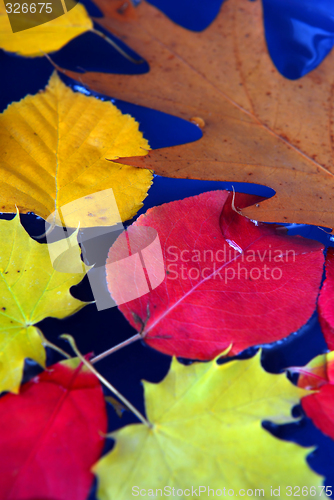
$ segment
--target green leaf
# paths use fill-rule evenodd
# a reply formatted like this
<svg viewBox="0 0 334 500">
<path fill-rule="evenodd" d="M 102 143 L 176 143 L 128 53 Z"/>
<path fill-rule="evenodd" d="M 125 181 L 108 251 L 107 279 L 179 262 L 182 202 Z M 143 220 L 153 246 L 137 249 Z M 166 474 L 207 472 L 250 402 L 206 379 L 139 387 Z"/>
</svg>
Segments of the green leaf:
<svg viewBox="0 0 334 500">
<path fill-rule="evenodd" d="M 76 299 L 69 292 L 70 287 L 79 283 L 85 274 L 85 267 L 80 258 L 80 249 L 76 242 L 77 234 L 73 233 L 70 238 L 72 247 L 70 252 L 66 253 L 67 265 L 82 272 L 73 274 L 56 271 L 52 266 L 47 245 L 38 243 L 28 235 L 21 224 L 19 216 L 10 221 L 0 220 L 0 239 L 2 243 L 0 253 L 0 391 L 8 391 L 17 392 L 21 381 L 24 362 L 24 358 L 31 358 L 43 366 L 45 362 L 45 353 L 41 338 L 35 325 L 46 317 L 64 318 L 74 313 L 84 307 L 86 303 Z M 58 248 L 61 243 L 55 242 L 53 246 Z"/>
<path fill-rule="evenodd" d="M 132 490 L 133 485 L 145 490 L 148 496 L 161 495 L 154 490 L 167 486 L 185 491 L 205 486 L 215 490 L 232 489 L 239 496 L 239 489 L 263 489 L 266 497 L 270 496 L 270 488 L 280 488 L 280 498 L 288 498 L 286 486 L 317 486 L 321 484 L 322 478 L 310 470 L 305 459 L 310 450 L 274 437 L 262 427 L 262 420 L 270 420 L 277 423 L 292 422 L 291 409 L 306 392 L 291 384 L 284 374 L 274 375 L 265 372 L 261 366 L 259 354 L 249 360 L 235 361 L 219 365 L 216 360 L 209 363 L 195 363 L 190 366 L 184 366 L 174 359 L 169 374 L 159 385 L 144 382 L 147 417 L 153 428 L 140 424 L 128 426 L 112 434 L 116 441 L 114 449 L 100 460 L 94 468 L 99 480 L 98 495 L 99 500 L 129 500 L 137 490 Z M 207 499 L 207 490 L 200 495 Z"/>
</svg>

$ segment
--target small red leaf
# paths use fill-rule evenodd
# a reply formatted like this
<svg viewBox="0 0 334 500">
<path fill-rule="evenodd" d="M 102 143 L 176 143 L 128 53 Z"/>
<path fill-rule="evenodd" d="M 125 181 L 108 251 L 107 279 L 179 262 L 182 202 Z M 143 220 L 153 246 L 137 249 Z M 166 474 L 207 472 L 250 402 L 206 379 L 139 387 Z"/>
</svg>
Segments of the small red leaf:
<svg viewBox="0 0 334 500">
<path fill-rule="evenodd" d="M 213 358 L 232 344 L 229 355 L 233 355 L 250 346 L 273 342 L 287 336 L 301 327 L 314 312 L 323 269 L 323 245 L 300 237 L 289 237 L 272 225 L 258 223 L 241 216 L 234 210 L 254 203 L 254 196 L 237 194 L 234 201 L 231 193 L 224 191 L 214 191 L 153 208 L 129 227 L 126 237 L 122 234 L 110 249 L 106 266 L 108 289 L 113 297 L 119 297 L 128 286 L 126 274 L 109 272 L 108 265 L 122 259 L 131 246 L 132 235 L 137 233 L 139 227 L 150 227 L 156 230 L 160 239 L 165 267 L 167 273 L 163 282 L 151 291 L 118 307 L 136 330 L 144 328 L 145 340 L 149 345 L 167 354 L 205 360 Z M 159 274 L 158 259 L 153 258 L 148 264 L 144 258 L 145 277 Z M 145 247 L 144 239 L 141 248 Z"/>
<path fill-rule="evenodd" d="M 318 304 L 319 321 L 327 344 L 330 350 L 334 350 L 334 248 L 329 248 L 326 257 L 326 278 L 323 284 L 320 294 Z"/>
<path fill-rule="evenodd" d="M 98 380 L 95 376 L 81 367 L 72 368 L 67 361 L 52 366 L 46 371 L 21 387 L 20 395 L 8 394 L 0 399 L 0 498 L 8 500 L 33 500 L 38 499 L 49 500 L 86 500 L 94 477 L 90 470 L 101 454 L 105 439 L 103 435 L 107 429 L 107 417 L 102 389 Z"/>
<path fill-rule="evenodd" d="M 334 350 L 332 352 L 315 358 L 306 366 L 302 370 L 302 374 L 299 378 L 298 382 L 298 386 L 303 388 L 317 390 L 319 391 L 301 399 L 302 406 L 306 414 L 313 422 L 315 426 L 328 436 L 334 439 Z"/>
</svg>

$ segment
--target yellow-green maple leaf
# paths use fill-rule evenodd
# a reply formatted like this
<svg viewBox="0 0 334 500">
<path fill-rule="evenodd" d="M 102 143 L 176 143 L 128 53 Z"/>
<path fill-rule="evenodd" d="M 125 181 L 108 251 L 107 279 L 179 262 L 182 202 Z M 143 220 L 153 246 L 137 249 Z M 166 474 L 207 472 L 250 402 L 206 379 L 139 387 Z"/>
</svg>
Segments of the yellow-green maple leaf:
<svg viewBox="0 0 334 500">
<path fill-rule="evenodd" d="M 14 11 L 15 1 L 0 0 L 0 48 L 27 57 L 45 56 L 45 53 L 49 53 L 58 50 L 65 45 L 72 39 L 93 28 L 93 24 L 83 5 L 77 4 L 65 14 L 61 3 L 52 3 L 53 13 L 57 8 L 59 17 L 47 22 L 50 17 L 45 9 L 39 14 L 40 7 L 36 1 L 37 9 L 37 13 L 31 13 L 21 14 L 21 5 L 20 3 L 19 14 L 16 14 L 21 31 L 13 33 L 5 7 L 5 3 L 11 3 Z M 45 23 L 34 27 L 37 16 L 39 21 Z"/>
<path fill-rule="evenodd" d="M 105 158 L 116 158 L 122 156 L 144 155 L 150 147 L 138 128 L 138 123 L 129 115 L 124 115 L 111 103 L 73 91 L 62 82 L 58 75 L 54 72 L 46 89 L 33 96 L 29 95 L 19 102 L 11 104 L 0 116 L 0 212 L 14 212 L 17 206 L 21 212 L 33 212 L 45 219 L 52 213 L 67 204 L 97 192 L 112 188 L 121 218 L 124 221 L 134 216 L 141 207 L 143 201 L 152 182 L 152 173 L 147 170 L 109 162 Z M 107 206 L 101 206 L 92 211 L 91 206 L 86 211 L 80 210 L 80 219 L 67 217 L 66 224 L 73 227 L 107 226 L 118 222 L 118 213 L 115 219 Z"/>
<path fill-rule="evenodd" d="M 77 271 L 79 266 L 82 272 L 74 274 L 58 272 L 52 267 L 47 244 L 39 244 L 29 236 L 24 229 L 18 215 L 11 221 L 0 220 L 0 239 L 1 243 L 0 254 L 0 392 L 5 390 L 14 392 L 18 392 L 25 358 L 31 358 L 43 366 L 45 362 L 45 351 L 38 330 L 34 325 L 49 316 L 61 319 L 73 314 L 86 305 L 86 303 L 76 299 L 69 292 L 70 287 L 79 283 L 85 274 L 84 265 L 80 258 L 80 248 L 76 243 L 76 232 L 71 235 L 71 250 L 63 256 L 69 266 L 73 266 Z M 51 245 L 59 246 L 57 242 Z"/>
<path fill-rule="evenodd" d="M 240 489 L 264 489 L 264 497 L 270 497 L 270 488 L 281 488 L 280 498 L 288 498 L 286 486 L 304 486 L 308 488 L 320 485 L 322 478 L 310 470 L 305 459 L 310 450 L 278 439 L 262 428 L 261 421 L 268 420 L 278 423 L 293 421 L 290 411 L 304 393 L 288 381 L 285 375 L 272 375 L 262 369 L 259 354 L 249 360 L 235 361 L 220 365 L 215 361 L 208 363 L 195 363 L 190 366 L 185 366 L 173 360 L 170 372 L 160 384 L 144 383 L 147 418 L 154 425 L 151 429 L 142 424 L 128 426 L 113 434 L 116 444 L 113 450 L 99 461 L 94 469 L 99 481 L 98 496 L 99 500 L 129 500 L 132 496 L 132 485 L 146 490 L 147 496 L 159 497 L 160 492 L 155 496 L 155 490 L 167 486 L 177 489 L 185 491 L 193 486 L 199 494 L 199 486 L 208 486 L 215 490 L 232 489 L 238 494 Z M 201 497 L 208 498 L 207 491 L 201 493 Z M 180 498 L 186 498 L 188 491 Z"/>
</svg>

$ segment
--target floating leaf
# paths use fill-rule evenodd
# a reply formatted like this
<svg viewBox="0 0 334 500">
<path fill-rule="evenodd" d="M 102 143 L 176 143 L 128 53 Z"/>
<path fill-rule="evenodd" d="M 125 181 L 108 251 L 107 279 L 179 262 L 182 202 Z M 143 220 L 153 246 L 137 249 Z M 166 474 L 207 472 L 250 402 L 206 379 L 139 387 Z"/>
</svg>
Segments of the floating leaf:
<svg viewBox="0 0 334 500">
<path fill-rule="evenodd" d="M 106 265 L 108 288 L 120 309 L 132 326 L 141 331 L 149 345 L 167 354 L 196 359 L 212 359 L 232 343 L 231 356 L 250 346 L 273 342 L 283 338 L 300 328 L 313 313 L 323 272 L 323 246 L 317 242 L 300 237 L 288 236 L 272 225 L 258 224 L 238 214 L 233 208 L 233 203 L 239 209 L 260 200 L 257 196 L 236 194 L 234 203 L 232 194 L 226 191 L 213 191 L 150 209 L 119 237 L 110 249 Z M 150 227 L 157 231 L 161 243 L 166 275 L 164 281 L 154 289 L 153 283 L 160 273 L 160 263 L 155 254 L 146 259 L 145 265 L 153 290 L 130 302 L 119 300 L 129 289 L 129 278 L 121 265 L 118 271 L 112 263 L 122 260 L 129 244 L 134 254 L 132 242 L 140 227 Z M 129 264 L 128 272 L 133 275 L 140 271 Z M 134 282 L 139 290 L 139 273 Z"/>
<path fill-rule="evenodd" d="M 4 212 L 14 212 L 16 205 L 22 213 L 32 211 L 45 219 L 52 213 L 68 203 L 112 187 L 122 221 L 134 216 L 141 206 L 152 181 L 152 172 L 128 166 L 113 164 L 104 159 L 110 156 L 144 154 L 149 147 L 138 128 L 138 123 L 128 115 L 124 115 L 110 102 L 106 102 L 73 91 L 62 82 L 54 72 L 46 89 L 34 96 L 29 95 L 19 102 L 11 104 L 0 117 L 0 140 L 3 145 L 0 155 L 0 210 Z M 74 227 L 106 226 L 114 223 L 113 214 L 110 215 L 106 206 L 100 206 L 95 212 L 81 210 L 79 219 L 75 216 L 70 223 Z"/>
<path fill-rule="evenodd" d="M 112 18 L 111 6 L 117 2 L 98 0 L 98 4 L 110 17 L 103 21 L 104 26 L 138 52 L 150 64 L 150 73 L 130 76 L 89 73 L 82 76 L 83 83 L 96 91 L 204 124 L 202 139 L 194 143 L 150 152 L 145 158 L 122 159 L 125 163 L 152 169 L 158 174 L 168 177 L 250 182 L 267 185 L 277 191 L 274 197 L 246 209 L 244 213 L 252 219 L 276 222 L 308 223 L 334 228 L 333 199 L 334 180 L 332 111 L 333 105 L 334 51 L 328 56 L 321 66 L 304 77 L 302 81 L 290 81 L 283 78 L 274 67 L 267 50 L 263 30 L 262 2 L 252 2 L 241 0 L 230 0 L 223 3 L 219 15 L 207 29 L 200 33 L 191 32 L 175 24 L 147 2 L 143 1 L 136 10 L 137 16 L 134 20 L 128 16 Z"/>
<path fill-rule="evenodd" d="M 298 382 L 298 386 L 302 388 L 317 390 L 316 393 L 303 397 L 301 401 L 303 409 L 307 415 L 322 432 L 334 440 L 334 351 L 327 354 L 318 356 L 307 365 L 301 369 L 294 370 L 301 373 Z"/>
<path fill-rule="evenodd" d="M 19 13 L 16 14 L 15 27 L 17 32 L 13 32 L 6 10 L 5 4 L 10 3 L 5 0 L 0 2 L 0 47 L 7 51 L 16 53 L 23 56 L 33 57 L 37 56 L 41 57 L 48 53 L 58 50 L 65 45 L 72 39 L 93 28 L 93 24 L 86 11 L 85 7 L 81 4 L 76 5 L 64 14 L 63 5 L 60 1 L 47 4 L 52 9 L 51 13 L 46 12 L 46 7 L 41 7 L 41 3 L 36 2 L 37 6 L 37 12 L 21 13 L 22 4 L 19 4 Z M 18 9 L 12 2 L 12 10 Z M 50 20 L 50 16 L 56 17 L 54 19 Z M 43 24 L 36 25 L 36 21 Z M 31 3 L 27 4 L 30 8 Z"/>
<path fill-rule="evenodd" d="M 30 237 L 23 228 L 18 215 L 12 221 L 0 220 L 0 241 L 2 242 L 0 252 L 0 391 L 10 391 L 17 392 L 21 381 L 24 359 L 31 358 L 43 366 L 45 362 L 45 353 L 38 330 L 34 325 L 47 317 L 64 318 L 76 312 L 87 304 L 74 298 L 69 291 L 70 287 L 79 283 L 82 279 L 85 273 L 81 259 L 79 246 L 74 247 L 77 238 L 74 232 L 71 237 L 72 250 L 66 254 L 67 263 L 77 270 L 80 264 L 82 272 L 75 274 L 58 272 L 52 267 L 47 245 L 38 243 Z M 56 241 L 53 246 L 59 246 Z"/>
<path fill-rule="evenodd" d="M 329 349 L 334 350 L 334 249 L 330 247 L 327 252 L 326 259 L 326 278 L 323 284 L 320 294 L 318 304 L 319 321 L 326 341 Z"/>
<path fill-rule="evenodd" d="M 199 487 L 204 485 L 214 490 L 233 489 L 236 497 L 241 489 L 257 489 L 257 496 L 269 497 L 271 488 L 280 488 L 280 498 L 288 498 L 289 486 L 316 487 L 321 484 L 321 478 L 310 470 L 305 461 L 308 450 L 297 445 L 276 439 L 262 427 L 261 422 L 267 420 L 282 423 L 293 421 L 291 410 L 303 393 L 289 382 L 284 375 L 272 375 L 262 369 L 259 354 L 248 360 L 231 362 L 220 365 L 215 361 L 208 363 L 195 363 L 189 366 L 184 366 L 174 359 L 169 374 L 159 385 L 144 382 L 146 409 L 147 416 L 153 427 L 149 428 L 141 424 L 128 426 L 113 434 L 116 444 L 113 450 L 99 461 L 93 470 L 98 476 L 98 499 L 103 500 L 127 500 L 133 496 L 133 487 L 146 490 L 146 496 L 160 497 L 154 490 L 165 487 L 185 490 L 194 487 L 199 497 Z M 208 498 L 208 490 L 202 491 L 201 497 Z M 264 489 L 264 494 L 259 493 L 258 489 Z"/>
<path fill-rule="evenodd" d="M 93 475 L 90 470 L 92 466 L 100 456 L 103 448 L 107 426 L 107 418 L 103 393 L 98 380 L 91 372 L 79 365 L 78 360 L 74 359 L 50 366 L 46 371 L 21 387 L 19 395 L 8 394 L 0 399 L 0 427 L 1 467 L 0 484 L 1 498 L 19 498 L 23 500 L 43 499 L 86 500 L 93 481 Z"/>
<path fill-rule="evenodd" d="M 319 65 L 332 49 L 334 44 L 334 25 L 333 21 L 334 5 L 330 0 L 322 0 L 318 2 L 311 0 L 299 0 L 292 2 L 288 0 L 263 0 L 263 20 L 267 47 L 274 64 L 283 76 L 290 79 L 296 79 L 301 77 L 313 70 Z M 183 0 L 182 5 L 162 0 L 149 0 L 150 4 L 155 6 L 163 12 L 173 21 L 187 29 L 194 31 L 202 31 L 210 25 L 219 12 L 223 0 L 214 0 L 210 2 L 195 2 L 191 0 Z M 105 6 L 105 12 L 108 13 L 109 9 Z M 222 17 L 221 22 L 225 22 Z"/>
</svg>

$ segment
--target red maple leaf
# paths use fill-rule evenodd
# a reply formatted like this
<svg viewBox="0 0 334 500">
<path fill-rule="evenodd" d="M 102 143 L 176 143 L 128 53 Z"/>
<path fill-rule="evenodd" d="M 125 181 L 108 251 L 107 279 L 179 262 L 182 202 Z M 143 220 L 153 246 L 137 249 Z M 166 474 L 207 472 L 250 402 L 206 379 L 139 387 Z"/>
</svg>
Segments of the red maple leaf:
<svg viewBox="0 0 334 500">
<path fill-rule="evenodd" d="M 107 427 L 107 417 L 102 389 L 97 378 L 81 366 L 74 368 L 66 362 L 53 365 L 49 369 L 22 386 L 19 395 L 8 394 L 0 399 L 0 500 L 33 500 L 37 499 L 86 500 L 94 477 L 90 469 L 100 456 L 103 449 Z"/>
</svg>

